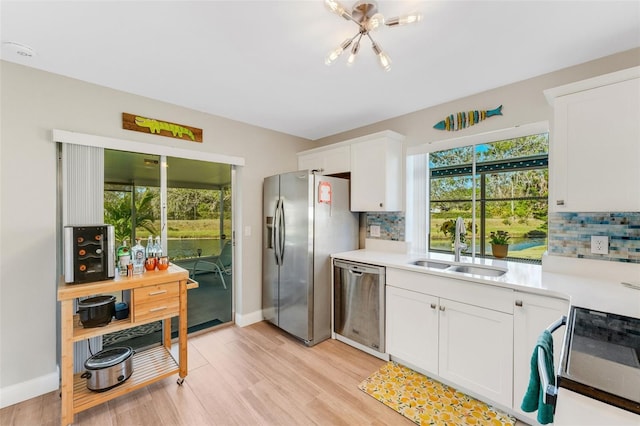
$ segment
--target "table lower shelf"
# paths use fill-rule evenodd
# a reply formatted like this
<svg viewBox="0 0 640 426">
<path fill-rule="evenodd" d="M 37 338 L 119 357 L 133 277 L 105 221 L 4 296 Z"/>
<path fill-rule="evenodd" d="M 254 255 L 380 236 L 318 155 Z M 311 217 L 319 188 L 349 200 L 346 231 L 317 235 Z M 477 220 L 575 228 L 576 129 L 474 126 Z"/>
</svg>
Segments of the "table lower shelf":
<svg viewBox="0 0 640 426">
<path fill-rule="evenodd" d="M 125 382 L 109 390 L 102 392 L 91 391 L 86 386 L 86 379 L 80 377 L 81 373 L 74 375 L 73 408 L 74 414 L 103 403 L 132 391 L 143 387 L 149 384 L 163 379 L 179 372 L 179 367 L 170 352 L 166 350 L 162 345 L 154 348 L 142 351 L 133 355 L 133 373 Z"/>
</svg>

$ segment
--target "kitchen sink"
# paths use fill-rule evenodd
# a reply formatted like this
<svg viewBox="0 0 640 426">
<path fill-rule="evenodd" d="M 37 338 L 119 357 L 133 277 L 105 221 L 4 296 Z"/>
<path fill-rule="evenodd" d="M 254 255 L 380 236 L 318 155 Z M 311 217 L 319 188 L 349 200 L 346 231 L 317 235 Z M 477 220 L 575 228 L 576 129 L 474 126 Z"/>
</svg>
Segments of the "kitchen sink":
<svg viewBox="0 0 640 426">
<path fill-rule="evenodd" d="M 440 262 L 431 260 L 417 260 L 410 263 L 414 265 L 425 267 L 437 269 L 444 269 L 448 268 L 452 265 L 444 262 Z"/>
<path fill-rule="evenodd" d="M 506 270 L 486 267 L 474 265 L 455 265 L 448 268 L 449 271 L 470 274 L 487 276 L 496 277 L 504 275 L 506 272 Z"/>
</svg>

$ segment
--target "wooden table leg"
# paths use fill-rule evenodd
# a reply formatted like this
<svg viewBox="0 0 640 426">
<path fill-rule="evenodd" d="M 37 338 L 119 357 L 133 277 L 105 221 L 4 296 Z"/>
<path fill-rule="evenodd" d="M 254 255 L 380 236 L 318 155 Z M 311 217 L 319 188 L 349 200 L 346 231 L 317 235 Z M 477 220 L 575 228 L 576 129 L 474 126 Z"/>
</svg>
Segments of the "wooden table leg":
<svg viewBox="0 0 640 426">
<path fill-rule="evenodd" d="M 162 335 L 163 335 L 162 339 L 162 343 L 165 348 L 169 351 L 171 350 L 172 343 L 171 342 L 171 318 L 167 318 L 167 319 L 162 320 Z"/>
<path fill-rule="evenodd" d="M 74 361 L 73 322 L 73 299 L 61 301 L 61 396 L 61 424 L 64 426 L 72 424 L 74 420 L 73 401 L 73 391 L 74 387 L 73 383 Z"/>
<path fill-rule="evenodd" d="M 187 280 L 180 281 L 179 300 L 179 375 L 181 379 L 185 378 L 187 375 L 187 284 Z"/>
</svg>

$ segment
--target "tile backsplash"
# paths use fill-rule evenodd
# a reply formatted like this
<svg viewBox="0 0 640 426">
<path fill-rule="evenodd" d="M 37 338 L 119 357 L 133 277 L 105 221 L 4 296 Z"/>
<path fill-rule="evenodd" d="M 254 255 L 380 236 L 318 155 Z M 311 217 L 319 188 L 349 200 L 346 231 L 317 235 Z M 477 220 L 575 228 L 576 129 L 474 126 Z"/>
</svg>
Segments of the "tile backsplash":
<svg viewBox="0 0 640 426">
<path fill-rule="evenodd" d="M 366 215 L 366 238 L 380 239 L 394 241 L 405 241 L 405 214 L 402 212 L 368 212 Z M 376 225 L 380 227 L 380 237 L 371 237 L 370 226 L 372 225 Z"/>
<path fill-rule="evenodd" d="M 619 262 L 640 263 L 640 212 L 617 212 L 613 213 L 549 213 L 549 229 L 548 250 L 549 254 L 553 255 L 577 258 L 585 258 Z M 366 238 L 396 241 L 405 241 L 405 214 L 401 212 L 367 212 L 366 217 Z M 590 254 L 591 235 L 605 235 L 609 237 L 609 253 L 605 255 L 601 254 Z M 380 225 L 380 237 L 371 237 L 370 232 L 370 225 Z"/>
<path fill-rule="evenodd" d="M 613 213 L 549 213 L 549 235 L 548 248 L 549 254 L 568 257 L 596 259 L 620 262 L 640 263 L 640 212 L 617 212 Z M 609 254 L 594 254 L 590 253 L 592 235 L 601 235 L 609 237 Z"/>
</svg>

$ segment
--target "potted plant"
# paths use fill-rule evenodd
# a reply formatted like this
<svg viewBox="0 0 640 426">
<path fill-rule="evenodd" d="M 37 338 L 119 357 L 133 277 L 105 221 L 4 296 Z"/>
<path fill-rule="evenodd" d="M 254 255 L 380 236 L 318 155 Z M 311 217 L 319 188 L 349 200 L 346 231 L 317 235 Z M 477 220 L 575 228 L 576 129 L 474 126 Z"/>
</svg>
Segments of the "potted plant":
<svg viewBox="0 0 640 426">
<path fill-rule="evenodd" d="M 498 230 L 494 232 L 490 232 L 489 241 L 492 246 L 492 253 L 494 257 L 499 258 L 503 258 L 507 257 L 510 236 L 507 231 Z"/>
</svg>

